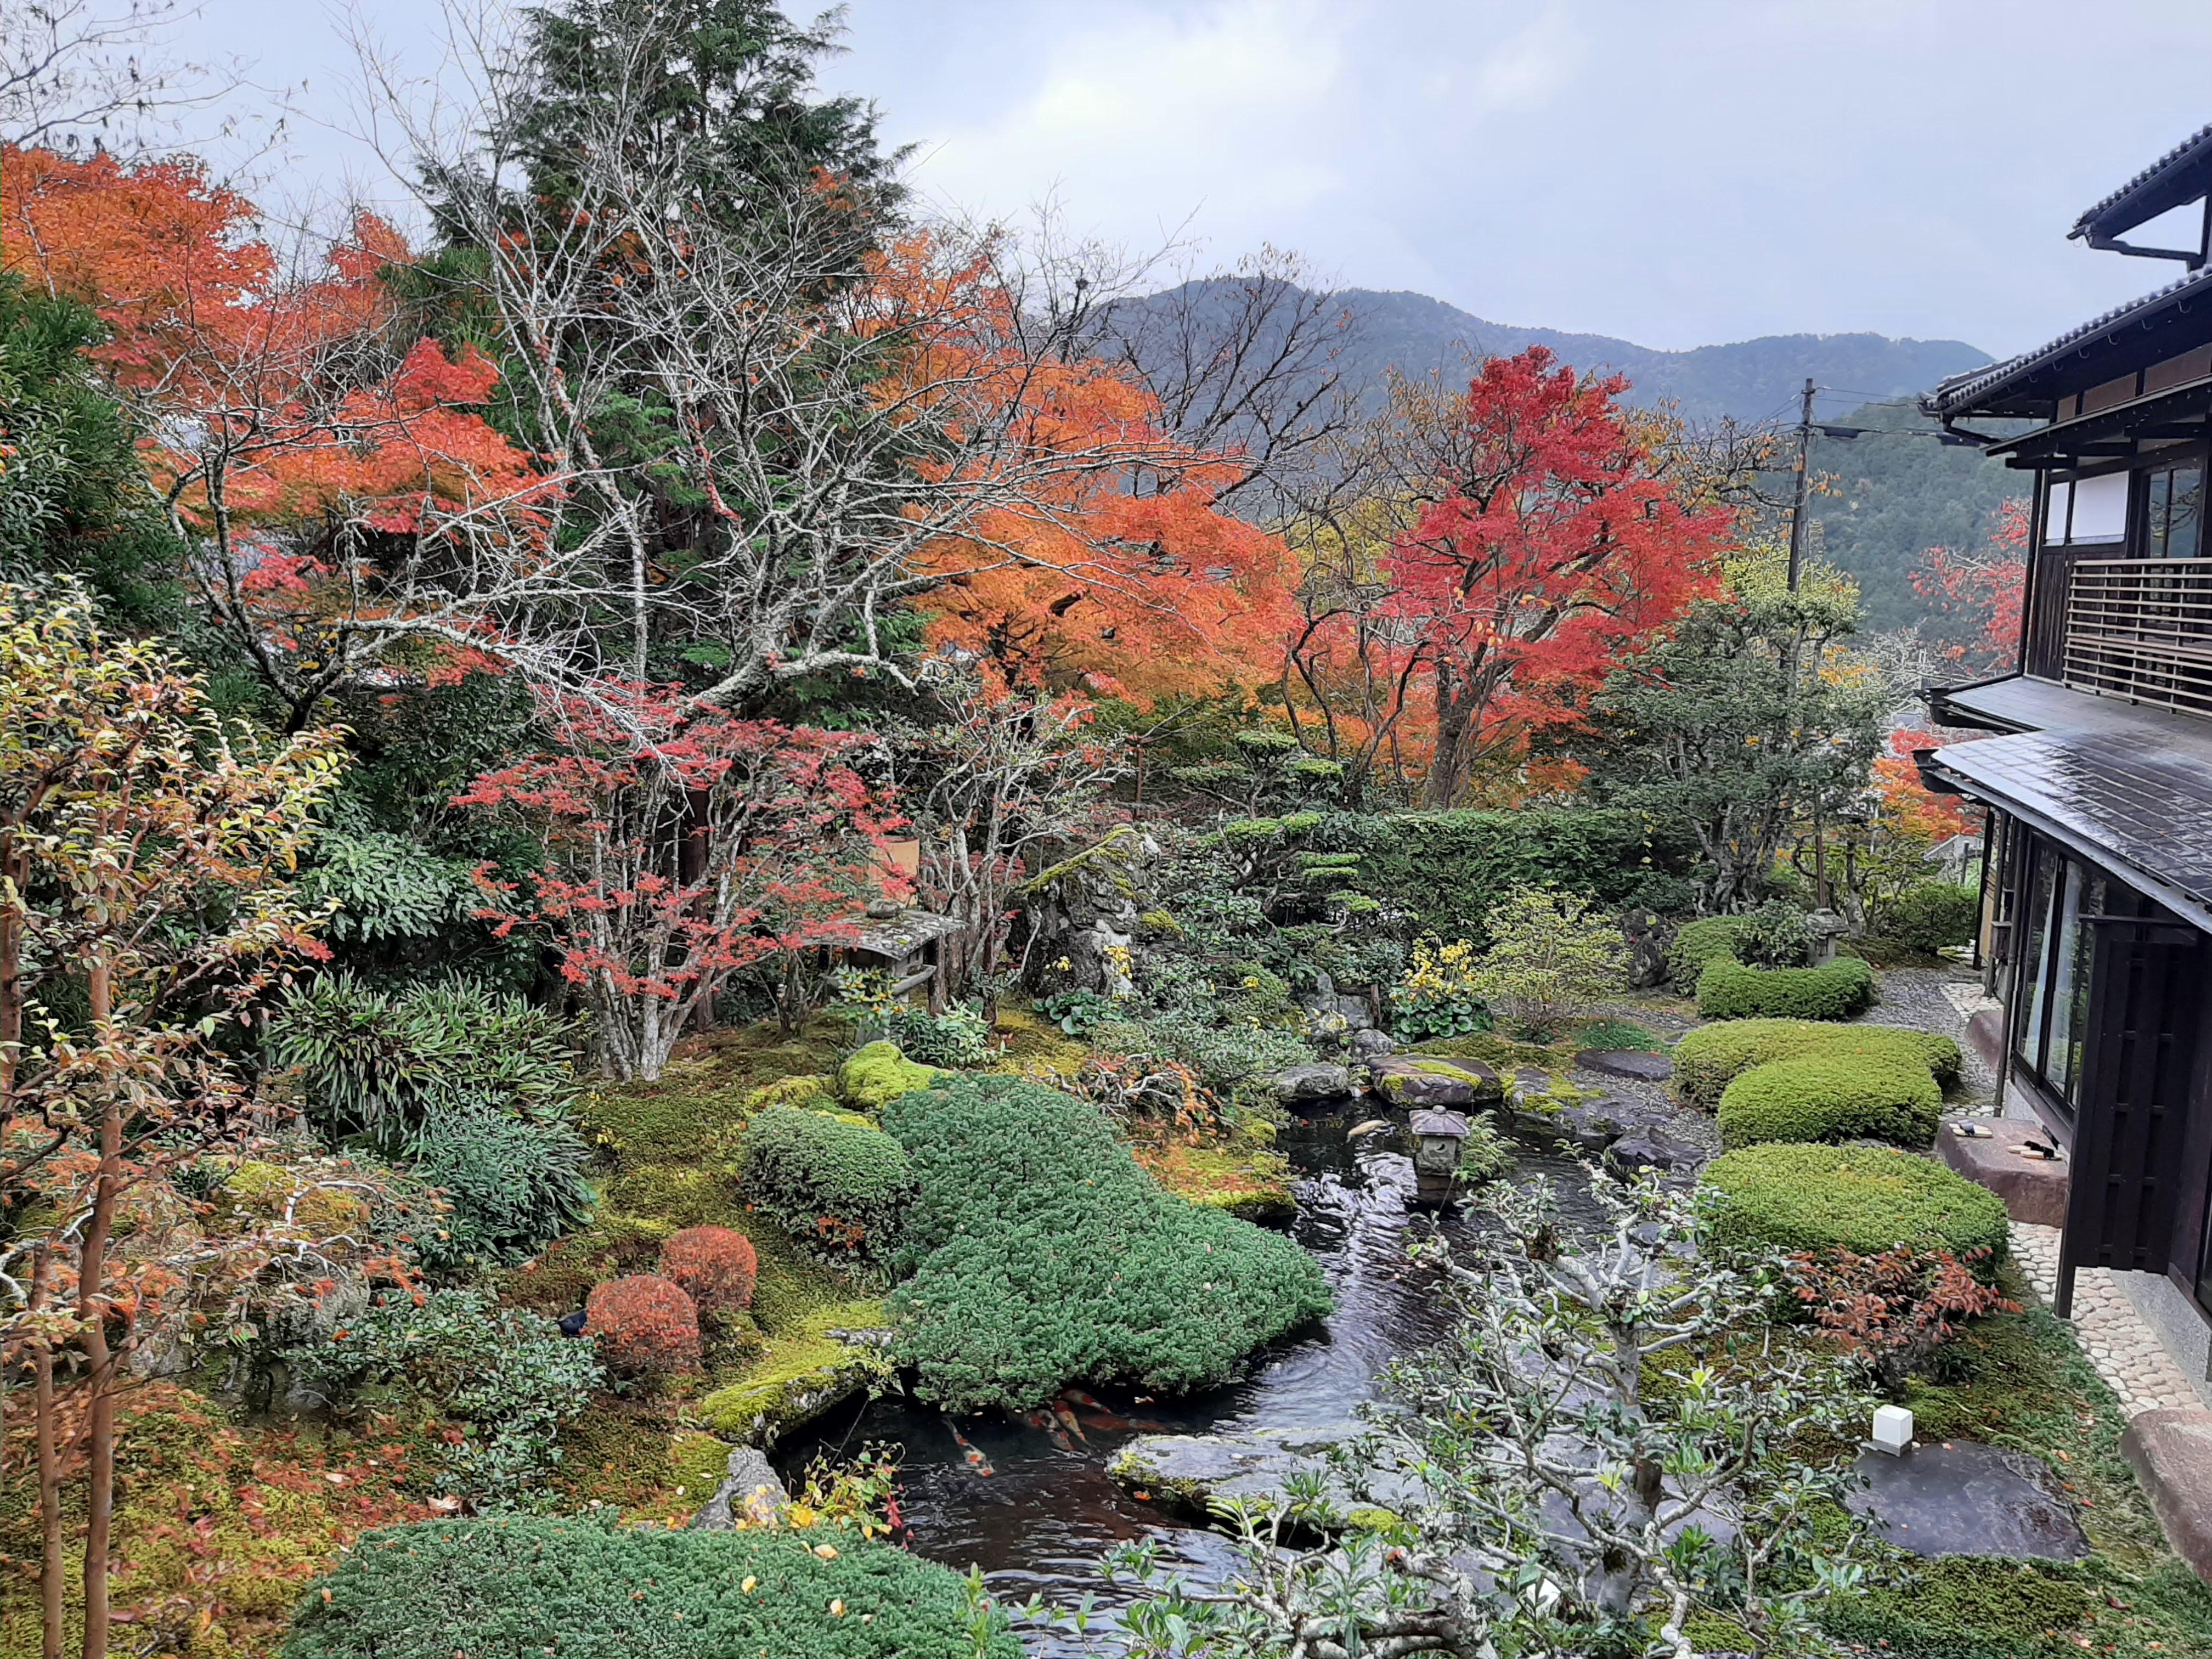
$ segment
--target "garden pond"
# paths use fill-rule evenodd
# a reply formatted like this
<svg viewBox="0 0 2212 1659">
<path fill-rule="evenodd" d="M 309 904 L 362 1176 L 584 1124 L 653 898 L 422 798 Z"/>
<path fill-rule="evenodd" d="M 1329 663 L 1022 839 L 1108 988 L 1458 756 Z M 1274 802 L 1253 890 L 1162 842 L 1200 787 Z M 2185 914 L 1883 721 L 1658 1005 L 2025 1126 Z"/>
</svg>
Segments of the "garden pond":
<svg viewBox="0 0 2212 1659">
<path fill-rule="evenodd" d="M 915 1553 L 961 1570 L 977 1566 L 998 1597 L 1073 1606 L 1090 1593 L 1111 1604 L 1096 1570 L 1101 1557 L 1129 1540 L 1156 1540 L 1177 1568 L 1202 1581 L 1229 1568 L 1233 1554 L 1226 1538 L 1175 1519 L 1115 1485 L 1106 1472 L 1114 1452 L 1138 1436 L 1318 1429 L 1340 1424 L 1374 1394 L 1378 1373 L 1394 1359 L 1442 1334 L 1433 1269 L 1407 1260 L 1407 1243 L 1440 1229 L 1446 1238 L 1470 1237 L 1480 1218 L 1419 1204 L 1400 1112 L 1379 1112 L 1373 1100 L 1348 1098 L 1303 1108 L 1277 1142 L 1291 1164 L 1298 1207 L 1290 1233 L 1322 1263 L 1336 1299 L 1324 1323 L 1261 1352 L 1245 1381 L 1203 1394 L 1156 1400 L 1127 1389 L 1073 1390 L 1060 1401 L 1067 1416 L 948 1418 L 924 1404 L 893 1395 L 835 1412 L 781 1443 L 775 1459 L 791 1485 L 819 1456 L 848 1456 L 871 1443 L 898 1449 L 901 1512 Z M 1582 1166 L 1569 1149 L 1519 1143 L 1512 1180 L 1552 1179 L 1569 1219 L 1599 1220 Z M 1354 1127 L 1382 1116 L 1394 1132 L 1353 1136 Z"/>
</svg>

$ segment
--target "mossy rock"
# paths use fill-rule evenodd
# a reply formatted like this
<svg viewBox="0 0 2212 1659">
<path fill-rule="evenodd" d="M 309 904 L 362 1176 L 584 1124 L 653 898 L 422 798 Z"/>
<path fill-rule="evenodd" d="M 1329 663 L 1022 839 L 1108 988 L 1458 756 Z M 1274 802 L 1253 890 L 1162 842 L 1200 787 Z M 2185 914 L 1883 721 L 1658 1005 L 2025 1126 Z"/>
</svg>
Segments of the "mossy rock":
<svg viewBox="0 0 2212 1659">
<path fill-rule="evenodd" d="M 608 1206 L 619 1214 L 647 1218 L 676 1230 L 702 1225 L 736 1225 L 743 1212 L 736 1195 L 734 1170 L 722 1167 L 653 1164 L 625 1169 L 605 1183 L 604 1197 Z"/>
<path fill-rule="evenodd" d="M 744 1098 L 744 1109 L 748 1116 L 770 1106 L 786 1105 L 813 1109 L 835 1104 L 837 1097 L 837 1080 L 827 1075 L 801 1074 L 778 1080 L 750 1091 Z"/>
<path fill-rule="evenodd" d="M 1133 1147 L 1138 1161 L 1162 1187 L 1194 1205 L 1218 1210 L 1264 1225 L 1284 1224 L 1296 1217 L 1297 1206 L 1287 1158 L 1261 1146 L 1192 1146 L 1172 1143 L 1163 1145 L 1139 1144 Z"/>
<path fill-rule="evenodd" d="M 289 1206 L 294 1224 L 320 1238 L 366 1230 L 372 1218 L 367 1202 L 349 1190 L 320 1188 L 280 1164 L 249 1159 L 235 1166 L 225 1178 L 222 1191 L 238 1208 L 257 1216 L 270 1218 L 284 1217 Z"/>
<path fill-rule="evenodd" d="M 882 1329 L 886 1317 L 879 1300 L 834 1304 L 814 1311 L 794 1334 L 770 1340 L 761 1359 L 738 1376 L 716 1389 L 689 1410 L 687 1419 L 724 1439 L 764 1446 L 890 1373 L 886 1347 L 848 1341 L 830 1333 Z"/>
<path fill-rule="evenodd" d="M 908 1060 L 891 1042 L 879 1041 L 864 1046 L 846 1060 L 838 1072 L 838 1094 L 847 1104 L 866 1113 L 879 1112 L 890 1101 L 927 1087 L 940 1073 L 935 1069 Z"/>
<path fill-rule="evenodd" d="M 1863 1646 L 1923 1659 L 2027 1659 L 2031 1656 L 2080 1650 L 2071 1634 L 2102 1601 L 2069 1571 L 1976 1557 L 1950 1557 L 1916 1564 L 1893 1584 L 1871 1586 L 1858 1595 L 1825 1599 L 1818 1607 L 1818 1624 L 1831 1635 Z"/>
</svg>

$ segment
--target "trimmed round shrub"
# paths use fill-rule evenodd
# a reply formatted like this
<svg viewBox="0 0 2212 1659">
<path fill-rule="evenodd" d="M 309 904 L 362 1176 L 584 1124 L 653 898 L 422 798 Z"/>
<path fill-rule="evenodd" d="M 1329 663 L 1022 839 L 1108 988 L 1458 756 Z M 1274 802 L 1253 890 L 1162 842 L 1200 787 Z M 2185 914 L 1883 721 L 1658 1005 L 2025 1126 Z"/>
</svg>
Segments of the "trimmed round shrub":
<svg viewBox="0 0 2212 1659">
<path fill-rule="evenodd" d="M 1731 954 L 1738 960 L 1754 966 L 1771 968 L 1801 967 L 1809 965 L 1814 943 L 1803 911 L 1785 899 L 1771 899 L 1737 920 L 1739 924 L 1733 938 Z"/>
<path fill-rule="evenodd" d="M 1795 1059 L 1771 1061 L 1744 1072 L 1728 1085 L 1719 1102 L 1718 1120 L 1723 1147 L 1732 1148 L 1768 1142 L 1829 1142 L 1865 1138 L 1917 1148 L 1928 1146 L 1935 1133 L 1942 1104 L 1942 1095 L 1928 1069 L 1916 1062 L 1897 1063 L 1869 1060 L 1859 1055 L 1818 1053 Z"/>
<path fill-rule="evenodd" d="M 1724 1243 L 1772 1245 L 1790 1252 L 1845 1250 L 1870 1255 L 1901 1244 L 1948 1251 L 1964 1260 L 1973 1251 L 1988 1251 L 1982 1271 L 1990 1273 L 2002 1258 L 2008 1237 L 2007 1212 L 1997 1196 L 1924 1157 L 1889 1148 L 1773 1143 L 1726 1152 L 1705 1168 L 1701 1184 L 1718 1194 L 1715 1235 Z"/>
<path fill-rule="evenodd" d="M 1741 916 L 1714 916 L 1687 922 L 1679 929 L 1666 957 L 1670 983 L 1679 994 L 1692 994 L 1704 969 L 1714 960 L 1733 957 L 1736 933 L 1745 923 Z"/>
<path fill-rule="evenodd" d="M 866 1121 L 848 1115 L 771 1105 L 754 1115 L 744 1135 L 742 1184 L 749 1200 L 811 1252 L 833 1261 L 887 1261 L 915 1186 L 908 1153 L 897 1139 Z"/>
<path fill-rule="evenodd" d="M 1720 1022 L 1691 1030 L 1681 1037 L 1673 1051 L 1674 1082 L 1678 1095 L 1687 1103 L 1711 1110 L 1731 1080 L 1751 1067 L 1816 1053 L 1855 1056 L 1870 1062 L 1923 1066 L 1946 1091 L 1959 1085 L 1963 1060 L 1958 1044 L 1948 1036 L 1893 1027 L 1790 1019 L 1753 1018 Z"/>
<path fill-rule="evenodd" d="M 750 1239 L 732 1229 L 710 1224 L 684 1229 L 671 1236 L 662 1248 L 658 1262 L 659 1274 L 684 1290 L 702 1316 L 742 1310 L 750 1306 L 757 1275 L 757 1254 Z"/>
<path fill-rule="evenodd" d="M 623 1528 L 607 1521 L 514 1516 L 386 1528 L 368 1534 L 302 1598 L 281 1650 L 283 1659 L 497 1659 L 548 1651 L 575 1659 L 729 1659 L 764 1654 L 787 1659 L 1021 1659 L 1022 1650 L 999 1612 L 974 1607 L 961 1574 L 841 1526 L 786 1530 L 705 1531 Z"/>
<path fill-rule="evenodd" d="M 1864 1012 L 1878 1000 L 1874 974 L 1868 963 L 1858 957 L 1841 957 L 1814 968 L 1759 969 L 1723 957 L 1708 963 L 1696 981 L 1698 1014 L 1708 1020 L 1762 1017 L 1842 1021 Z"/>
<path fill-rule="evenodd" d="M 893 1103 L 884 1121 L 912 1156 L 919 1187 L 899 1260 L 913 1274 L 892 1296 L 901 1314 L 893 1357 L 919 1370 L 918 1392 L 951 1411 L 1036 1407 L 1073 1382 L 1126 1382 L 1158 1393 L 1211 1386 L 1237 1376 L 1252 1350 L 1327 1311 L 1331 1298 L 1315 1261 L 1289 1239 L 1164 1191 L 1140 1167 L 1097 1106 L 1006 1076 L 960 1076 Z"/>
<path fill-rule="evenodd" d="M 1929 956 L 1944 948 L 1971 944 L 1980 925 L 1981 896 L 1978 888 L 1948 882 L 1929 882 L 1910 887 L 1879 906 L 1872 922 L 1875 933 Z"/>
<path fill-rule="evenodd" d="M 696 1305 L 678 1284 L 657 1275 L 640 1274 L 609 1280 L 593 1288 L 586 1300 L 585 1333 L 595 1340 L 602 1359 L 611 1369 L 635 1376 L 661 1376 L 698 1369 L 702 1349 Z"/>
</svg>

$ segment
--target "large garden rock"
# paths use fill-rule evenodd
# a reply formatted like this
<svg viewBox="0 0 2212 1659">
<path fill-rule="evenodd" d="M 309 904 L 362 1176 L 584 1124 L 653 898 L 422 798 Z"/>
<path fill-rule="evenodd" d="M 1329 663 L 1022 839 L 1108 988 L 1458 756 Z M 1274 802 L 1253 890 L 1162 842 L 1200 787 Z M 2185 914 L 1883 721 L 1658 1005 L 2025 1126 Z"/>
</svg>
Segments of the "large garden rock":
<svg viewBox="0 0 2212 1659">
<path fill-rule="evenodd" d="M 1266 1079 L 1279 1100 L 1286 1104 L 1328 1099 L 1352 1093 L 1351 1074 L 1343 1065 L 1316 1064 L 1292 1067 Z"/>
<path fill-rule="evenodd" d="M 1546 1095 L 1526 1096 L 1513 1115 L 1511 1128 L 1519 1135 L 1571 1144 L 1588 1151 L 1602 1151 L 1626 1135 L 1665 1127 L 1671 1120 L 1665 1109 L 1615 1096 L 1562 1103 Z"/>
<path fill-rule="evenodd" d="M 1972 1137 L 1960 1134 L 1955 1123 L 1946 1121 L 1937 1134 L 1937 1151 L 1944 1164 L 1998 1195 L 2012 1221 L 2048 1226 L 2064 1226 L 2068 1212 L 2070 1164 L 2063 1159 L 2046 1160 L 2023 1156 L 2020 1149 L 2030 1139 L 2051 1146 L 2053 1138 L 2040 1125 L 1993 1118 L 1975 1118 L 1971 1122 L 1988 1133 Z"/>
<path fill-rule="evenodd" d="M 1646 1170 L 1655 1170 L 1662 1175 L 1683 1175 L 1696 1172 L 1709 1160 L 1710 1153 L 1703 1148 L 1656 1127 L 1638 1129 L 1623 1136 L 1607 1149 L 1607 1161 L 1620 1173 L 1630 1176 Z"/>
<path fill-rule="evenodd" d="M 733 1449 L 727 1459 L 726 1480 L 690 1523 L 695 1530 L 730 1530 L 740 1520 L 757 1525 L 773 1525 L 791 1497 L 763 1452 L 748 1445 Z"/>
<path fill-rule="evenodd" d="M 2089 1545 L 2054 1475 L 2039 1460 L 2027 1455 L 1965 1441 L 1916 1445 L 1901 1455 L 1871 1451 L 1859 1457 L 1854 1468 L 1869 1484 L 1846 1498 L 1847 1506 L 1870 1517 L 1878 1534 L 1892 1545 L 1922 1556 L 1974 1555 L 2056 1560 L 2073 1560 L 2088 1553 Z"/>
<path fill-rule="evenodd" d="M 1375 1090 L 1393 1103 L 1410 1108 L 1461 1109 L 1493 1106 L 1504 1101 L 1504 1085 L 1496 1071 L 1477 1060 L 1413 1054 L 1382 1056 L 1369 1061 L 1368 1070 Z"/>
<path fill-rule="evenodd" d="M 1364 1432 L 1364 1425 L 1350 1421 L 1314 1428 L 1261 1428 L 1241 1433 L 1214 1435 L 1148 1435 L 1131 1442 L 1109 1463 L 1109 1477 L 1141 1499 L 1193 1519 L 1214 1522 L 1230 1503 L 1243 1503 L 1266 1515 L 1290 1503 L 1289 1483 L 1300 1477 L 1320 1476 L 1326 1481 L 1327 1500 L 1347 1525 L 1388 1522 L 1389 1505 L 1411 1501 L 1419 1492 L 1416 1482 L 1394 1471 L 1370 1473 L 1368 1493 L 1353 1492 L 1328 1466 L 1329 1450 Z"/>
</svg>

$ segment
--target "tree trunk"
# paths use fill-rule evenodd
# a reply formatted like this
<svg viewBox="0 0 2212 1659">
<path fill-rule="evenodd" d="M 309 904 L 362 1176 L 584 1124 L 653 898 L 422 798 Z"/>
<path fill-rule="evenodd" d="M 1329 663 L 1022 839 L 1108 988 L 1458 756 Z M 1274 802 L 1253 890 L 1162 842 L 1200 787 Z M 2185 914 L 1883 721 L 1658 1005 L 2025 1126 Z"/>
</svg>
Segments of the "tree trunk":
<svg viewBox="0 0 2212 1659">
<path fill-rule="evenodd" d="M 1449 809 L 1459 797 L 1466 759 L 1468 709 L 1465 698 L 1467 687 L 1449 663 L 1439 663 L 1436 672 L 1437 744 L 1424 795 L 1427 805 L 1437 810 Z"/>
<path fill-rule="evenodd" d="M 121 1172 L 122 1109 L 118 1084 L 109 1061 L 102 1066 L 105 1098 L 102 1103 L 99 1171 L 81 1259 L 78 1305 L 88 1365 L 88 1516 L 83 1574 L 85 1619 L 82 1659 L 106 1659 L 109 1633 L 108 1559 L 111 1542 L 115 1449 L 113 1417 L 114 1355 L 106 1339 L 104 1289 L 106 1247 L 112 1233 Z M 88 977 L 91 1022 L 95 1039 L 105 1047 L 112 1043 L 112 969 L 103 959 L 94 963 Z"/>
<path fill-rule="evenodd" d="M 64 1530 L 61 1513 L 59 1456 L 57 1437 L 53 1352 L 51 1343 L 41 1337 L 36 1349 L 35 1419 L 37 1474 L 42 1545 L 40 1580 L 42 1610 L 42 1659 L 62 1659 L 65 1632 Z M 43 1243 L 35 1251 L 32 1304 L 34 1310 L 45 1307 L 52 1291 L 52 1255 Z"/>
</svg>

